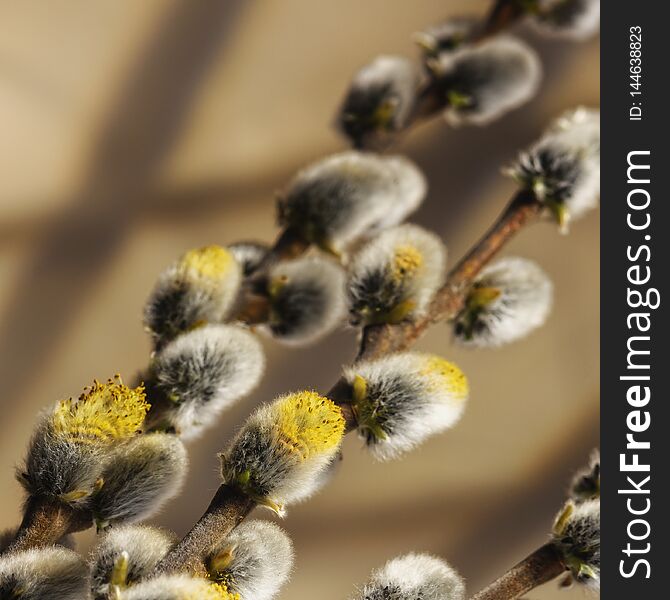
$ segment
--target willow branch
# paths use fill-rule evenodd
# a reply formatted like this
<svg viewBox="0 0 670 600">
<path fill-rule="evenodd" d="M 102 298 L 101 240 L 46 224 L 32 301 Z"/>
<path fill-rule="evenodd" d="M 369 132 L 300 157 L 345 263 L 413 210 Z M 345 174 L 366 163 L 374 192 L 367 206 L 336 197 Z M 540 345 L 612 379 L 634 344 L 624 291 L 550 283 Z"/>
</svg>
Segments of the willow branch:
<svg viewBox="0 0 670 600">
<path fill-rule="evenodd" d="M 53 545 L 66 535 L 87 529 L 92 523 L 92 516 L 84 511 L 79 511 L 57 500 L 38 498 L 30 498 L 25 506 L 23 519 L 12 544 L 7 550 L 12 551 L 18 551 Z"/>
<path fill-rule="evenodd" d="M 565 573 L 567 568 L 558 552 L 552 544 L 548 543 L 532 553 L 491 584 L 471 598 L 471 600 L 514 600 L 535 588 Z"/>
</svg>

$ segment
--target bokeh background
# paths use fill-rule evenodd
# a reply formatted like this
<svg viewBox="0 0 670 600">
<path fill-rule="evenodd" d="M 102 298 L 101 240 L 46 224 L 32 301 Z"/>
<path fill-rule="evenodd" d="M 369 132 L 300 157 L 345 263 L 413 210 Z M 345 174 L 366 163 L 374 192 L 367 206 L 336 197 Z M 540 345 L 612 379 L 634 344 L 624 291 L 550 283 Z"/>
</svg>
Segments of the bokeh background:
<svg viewBox="0 0 670 600">
<path fill-rule="evenodd" d="M 0 4 L 0 527 L 18 523 L 22 497 L 12 469 L 20 461 L 39 408 L 76 393 L 87 383 L 119 372 L 129 379 L 148 361 L 149 343 L 140 323 L 142 307 L 158 272 L 188 247 L 248 238 L 270 240 L 275 236 L 274 195 L 300 166 L 345 146 L 330 126 L 351 74 L 378 53 L 416 54 L 410 34 L 449 15 L 485 14 L 487 0 L 388 0 L 144 1 L 25 0 Z M 374 464 L 356 439 L 345 440 L 343 466 L 330 487 L 307 503 L 293 508 L 283 523 L 296 545 L 296 571 L 282 598 L 345 599 L 374 566 L 410 549 L 434 552 L 448 559 L 467 579 L 472 593 L 543 542 L 571 475 L 598 443 L 599 226 L 597 213 L 591 213 L 562 238 L 549 223 L 525 230 L 504 252 L 536 259 L 556 281 L 555 308 L 546 326 L 523 341 L 498 351 L 463 351 L 452 346 L 447 326 L 436 326 L 419 345 L 456 361 L 469 375 L 473 394 L 462 423 L 396 463 Z M 559 112 L 576 104 L 599 105 L 599 40 L 577 43 L 543 39 L 522 25 L 517 32 L 540 51 L 546 72 L 540 94 L 530 103 L 487 128 L 451 129 L 438 118 L 414 131 L 395 147 L 425 169 L 431 192 L 414 220 L 444 236 L 454 261 L 493 220 L 515 188 L 498 171 Z M 216 453 L 256 404 L 295 388 L 327 389 L 355 350 L 355 333 L 343 330 L 310 349 L 289 349 L 267 341 L 268 372 L 259 390 L 225 414 L 218 426 L 190 446 L 192 467 L 183 494 L 154 520 L 182 534 L 198 518 L 218 484 Z M 527 597 L 550 600 L 559 593 L 552 582 Z M 81 549 L 89 548 L 94 535 L 79 535 Z M 565 599 L 582 597 L 581 590 L 560 593 Z"/>
</svg>

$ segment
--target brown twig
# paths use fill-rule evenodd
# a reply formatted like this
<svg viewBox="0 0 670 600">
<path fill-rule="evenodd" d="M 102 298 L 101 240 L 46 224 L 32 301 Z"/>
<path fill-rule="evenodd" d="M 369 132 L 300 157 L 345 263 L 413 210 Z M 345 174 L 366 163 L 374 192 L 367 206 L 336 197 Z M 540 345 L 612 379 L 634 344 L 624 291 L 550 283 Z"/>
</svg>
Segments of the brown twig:
<svg viewBox="0 0 670 600">
<path fill-rule="evenodd" d="M 92 516 L 87 511 L 79 511 L 55 499 L 39 498 L 29 498 L 24 510 L 23 519 L 13 542 L 9 547 L 7 551 L 20 551 L 54 544 L 67 534 L 87 529 L 92 523 Z"/>
<path fill-rule="evenodd" d="M 560 555 L 552 543 L 548 543 L 535 551 L 512 568 L 484 589 L 472 597 L 471 600 L 514 600 L 531 590 L 563 574 L 567 569 Z"/>
</svg>

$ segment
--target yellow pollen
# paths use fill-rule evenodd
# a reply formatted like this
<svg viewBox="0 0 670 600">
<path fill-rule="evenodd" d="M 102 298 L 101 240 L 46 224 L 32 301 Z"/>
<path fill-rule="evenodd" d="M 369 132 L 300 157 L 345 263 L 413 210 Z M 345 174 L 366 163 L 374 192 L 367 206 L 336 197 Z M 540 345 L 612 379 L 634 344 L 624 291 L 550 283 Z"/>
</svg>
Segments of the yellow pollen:
<svg viewBox="0 0 670 600">
<path fill-rule="evenodd" d="M 133 436 L 141 427 L 149 407 L 142 384 L 133 389 L 125 386 L 118 375 L 103 385 L 95 380 L 91 386 L 85 389 L 77 400 L 70 398 L 58 403 L 51 418 L 54 430 L 58 434 L 78 443 L 104 443 Z"/>
<path fill-rule="evenodd" d="M 217 583 L 210 583 L 206 596 L 200 596 L 197 600 L 240 600 L 239 594 L 234 594 L 230 592 L 225 584 Z"/>
<path fill-rule="evenodd" d="M 446 389 L 458 399 L 463 401 L 467 398 L 469 391 L 469 387 L 467 379 L 463 372 L 454 364 L 438 356 L 430 355 L 424 358 L 424 365 L 420 372 L 428 381 L 430 386 L 434 386 L 439 389 Z"/>
<path fill-rule="evenodd" d="M 234 264 L 235 259 L 227 249 L 217 245 L 210 245 L 197 249 L 193 249 L 185 253 L 179 261 L 180 270 L 187 276 L 193 276 L 212 279 L 221 277 L 229 271 Z"/>
<path fill-rule="evenodd" d="M 280 437 L 279 441 L 291 451 L 297 453 L 303 461 L 311 456 L 327 452 L 338 447 L 344 434 L 345 422 L 339 407 L 329 399 L 311 391 L 304 391 L 285 396 L 277 400 L 273 405 L 273 409 L 276 414 L 275 421 Z"/>
<path fill-rule="evenodd" d="M 421 252 L 413 246 L 409 245 L 402 245 L 395 248 L 394 256 L 392 266 L 392 276 L 395 281 L 401 281 L 408 276 L 412 276 L 424 265 L 424 258 Z"/>
</svg>

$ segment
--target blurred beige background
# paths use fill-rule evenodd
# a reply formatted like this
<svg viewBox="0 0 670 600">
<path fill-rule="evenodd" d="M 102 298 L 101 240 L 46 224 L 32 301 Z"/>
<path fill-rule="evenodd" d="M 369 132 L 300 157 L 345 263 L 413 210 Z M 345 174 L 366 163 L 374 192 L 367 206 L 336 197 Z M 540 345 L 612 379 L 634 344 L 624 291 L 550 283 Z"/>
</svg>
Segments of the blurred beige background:
<svg viewBox="0 0 670 600">
<path fill-rule="evenodd" d="M 149 345 L 140 322 L 142 306 L 158 271 L 188 247 L 243 238 L 272 239 L 275 233 L 273 195 L 304 163 L 345 147 L 330 125 L 352 72 L 379 53 L 415 54 L 409 34 L 448 15 L 485 13 L 489 2 L 472 0 L 260 1 L 147 0 L 141 1 L 25 0 L 0 2 L 0 380 L 2 415 L 0 443 L 0 527 L 18 523 L 22 497 L 11 471 L 23 454 L 37 410 L 62 397 L 77 394 L 87 382 L 119 372 L 129 379 L 147 361 Z M 283 524 L 296 543 L 296 571 L 282 598 L 345 599 L 375 565 L 409 550 L 431 551 L 448 559 L 467 579 L 472 593 L 544 541 L 571 474 L 598 442 L 598 265 L 598 213 L 575 223 L 569 238 L 558 235 L 554 227 L 543 223 L 524 232 L 504 251 L 536 259 L 556 283 L 555 309 L 546 327 L 504 350 L 470 352 L 453 348 L 446 327 L 435 327 L 420 345 L 455 360 L 470 376 L 472 395 L 465 417 L 458 426 L 397 463 L 373 464 L 356 439 L 346 439 L 344 465 L 330 487 L 307 503 L 293 508 Z M 409 155 L 425 170 L 430 182 L 430 195 L 414 220 L 444 235 L 454 261 L 495 217 L 514 188 L 498 170 L 558 112 L 579 103 L 599 105 L 599 42 L 571 43 L 544 40 L 522 27 L 519 32 L 541 52 L 546 72 L 541 92 L 531 103 L 485 129 L 450 129 L 438 119 L 411 133 L 395 150 Z M 215 455 L 255 404 L 301 386 L 326 390 L 355 351 L 354 333 L 344 330 L 313 348 L 294 350 L 266 342 L 270 369 L 258 391 L 225 414 L 219 426 L 190 446 L 192 468 L 184 493 L 154 521 L 182 533 L 197 519 L 218 484 Z M 547 600 L 559 595 L 553 582 L 527 596 Z M 560 593 L 566 599 L 583 596 L 575 590 Z M 79 536 L 86 549 L 93 535 Z"/>
</svg>

